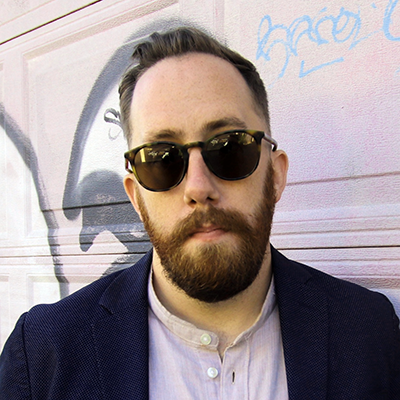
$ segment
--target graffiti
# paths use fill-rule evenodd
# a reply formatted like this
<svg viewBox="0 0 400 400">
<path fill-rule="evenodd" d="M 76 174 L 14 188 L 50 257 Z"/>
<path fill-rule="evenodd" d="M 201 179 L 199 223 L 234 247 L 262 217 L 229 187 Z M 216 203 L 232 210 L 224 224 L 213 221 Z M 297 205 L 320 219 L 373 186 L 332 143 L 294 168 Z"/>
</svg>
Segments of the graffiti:
<svg viewBox="0 0 400 400">
<path fill-rule="evenodd" d="M 383 31 L 387 39 L 393 41 L 400 41 L 400 33 L 399 31 L 399 36 L 394 36 L 391 32 L 391 28 L 393 24 L 393 20 L 392 20 L 394 12 L 398 3 L 398 0 L 390 0 L 388 5 L 385 11 L 385 14 L 383 24 Z"/>
<path fill-rule="evenodd" d="M 43 181 L 38 165 L 38 161 L 36 153 L 30 140 L 22 131 L 17 124 L 8 114 L 5 110 L 3 105 L 0 102 L 0 125 L 8 137 L 14 145 L 31 174 L 38 198 L 39 205 L 44 217 L 47 227 L 47 238 L 54 267 L 54 273 L 59 283 L 60 295 L 61 298 L 68 295 L 68 281 L 63 272 L 63 266 L 60 259 L 60 246 L 58 240 L 57 234 L 59 226 L 54 213 L 50 208 L 47 193 L 46 187 Z"/>
<path fill-rule="evenodd" d="M 104 113 L 104 121 L 115 125 L 119 127 L 116 134 L 112 134 L 111 129 L 109 131 L 109 135 L 108 135 L 111 140 L 115 140 L 123 133 L 121 129 L 122 125 L 120 121 L 120 113 L 116 110 L 112 108 L 108 108 Z"/>
<path fill-rule="evenodd" d="M 391 41 L 400 41 L 400 36 L 396 36 L 392 33 L 393 25 L 393 17 L 399 0 L 390 0 L 385 10 L 382 26 L 372 32 L 361 34 L 363 28 L 368 24 L 364 23 L 360 9 L 356 12 L 348 10 L 342 7 L 337 15 L 329 14 L 327 7 L 321 9 L 319 13 L 314 17 L 307 15 L 297 18 L 288 26 L 281 24 L 274 24 L 270 15 L 266 15 L 262 18 L 258 28 L 257 39 L 257 48 L 256 59 L 262 58 L 269 63 L 277 55 L 282 58 L 280 62 L 280 70 L 275 81 L 284 77 L 292 58 L 300 58 L 300 65 L 298 71 L 298 77 L 303 78 L 316 71 L 345 61 L 346 53 L 352 50 L 360 43 L 380 32 L 384 33 L 385 38 Z M 343 54 L 313 65 L 306 59 L 300 49 L 300 44 L 304 45 L 307 41 L 313 45 L 320 46 L 347 45 L 342 49 Z M 371 6 L 374 10 L 379 10 L 373 2 Z"/>
<path fill-rule="evenodd" d="M 126 146 L 119 122 L 119 113 L 109 105 L 117 105 L 117 87 L 119 78 L 127 66 L 132 47 L 131 43 L 127 46 L 123 46 L 119 48 L 107 63 L 101 72 L 89 94 L 76 128 L 71 153 L 68 173 L 64 191 L 63 210 L 65 217 L 70 220 L 76 220 L 82 213 L 82 226 L 79 238 L 80 247 L 83 252 L 87 252 L 93 244 L 96 237 L 102 232 L 109 231 L 127 248 L 127 254 L 135 253 L 137 236 L 132 228 L 140 224 L 140 219 L 134 211 L 125 193 L 122 182 L 123 165 L 122 158 L 123 150 Z M 113 164 L 106 158 L 110 152 L 112 158 L 121 155 L 121 162 L 113 172 Z M 117 263 L 122 263 L 120 258 Z"/>
</svg>

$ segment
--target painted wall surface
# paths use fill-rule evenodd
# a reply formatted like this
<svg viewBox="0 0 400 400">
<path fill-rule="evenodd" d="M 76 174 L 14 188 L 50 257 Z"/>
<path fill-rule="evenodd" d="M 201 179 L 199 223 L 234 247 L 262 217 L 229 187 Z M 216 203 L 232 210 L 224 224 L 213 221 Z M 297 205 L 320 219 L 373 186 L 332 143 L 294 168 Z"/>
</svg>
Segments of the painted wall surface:
<svg viewBox="0 0 400 400">
<path fill-rule="evenodd" d="M 147 236 L 122 187 L 124 172 L 123 153 L 127 148 L 113 110 L 118 110 L 117 86 L 135 43 L 153 31 L 175 26 L 182 20 L 202 26 L 253 61 L 261 72 L 269 93 L 273 135 L 290 157 L 289 185 L 277 208 L 271 242 L 288 256 L 337 276 L 342 277 L 387 294 L 400 313 L 400 7 L 399 0 L 287 0 L 283 8 L 281 1 L 243 0 L 113 0 L 92 1 L 32 0 L 24 2 L 0 1 L 0 188 L 0 342 L 2 346 L 20 314 L 39 302 L 54 302 L 112 270 L 129 266 L 150 248 Z"/>
</svg>

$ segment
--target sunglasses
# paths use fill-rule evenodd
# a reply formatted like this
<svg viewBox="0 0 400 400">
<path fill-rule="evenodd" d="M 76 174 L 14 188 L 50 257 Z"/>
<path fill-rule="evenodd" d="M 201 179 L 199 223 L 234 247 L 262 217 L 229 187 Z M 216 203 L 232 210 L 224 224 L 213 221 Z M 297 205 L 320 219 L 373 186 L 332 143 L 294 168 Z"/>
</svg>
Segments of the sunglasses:
<svg viewBox="0 0 400 400">
<path fill-rule="evenodd" d="M 166 141 L 161 141 L 144 144 L 129 151 L 124 154 L 127 172 L 134 174 L 139 183 L 145 188 L 151 191 L 160 192 L 172 189 L 179 185 L 187 172 L 189 156 L 188 149 L 200 146 L 203 159 L 209 170 L 218 177 L 224 180 L 239 180 L 250 176 L 256 169 L 259 163 L 262 138 L 272 145 L 272 151 L 277 150 L 277 142 L 262 131 L 248 130 L 230 130 L 218 134 L 203 142 L 199 141 L 188 143 L 184 145 Z"/>
</svg>

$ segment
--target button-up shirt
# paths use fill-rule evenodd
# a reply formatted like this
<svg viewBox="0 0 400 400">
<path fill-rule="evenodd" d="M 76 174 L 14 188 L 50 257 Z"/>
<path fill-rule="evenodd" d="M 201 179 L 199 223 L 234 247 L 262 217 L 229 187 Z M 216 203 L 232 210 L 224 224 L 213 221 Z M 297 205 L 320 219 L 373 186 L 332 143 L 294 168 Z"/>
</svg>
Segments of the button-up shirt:
<svg viewBox="0 0 400 400">
<path fill-rule="evenodd" d="M 273 278 L 260 314 L 254 324 L 248 329 L 240 334 L 225 351 L 222 360 L 218 352 L 219 338 L 215 333 L 197 328 L 196 326 L 173 315 L 162 305 L 155 293 L 150 276 L 149 283 L 149 372 L 150 400 L 258 400 L 263 399 L 288 400 L 288 393 L 278 309 L 274 289 Z"/>
</svg>

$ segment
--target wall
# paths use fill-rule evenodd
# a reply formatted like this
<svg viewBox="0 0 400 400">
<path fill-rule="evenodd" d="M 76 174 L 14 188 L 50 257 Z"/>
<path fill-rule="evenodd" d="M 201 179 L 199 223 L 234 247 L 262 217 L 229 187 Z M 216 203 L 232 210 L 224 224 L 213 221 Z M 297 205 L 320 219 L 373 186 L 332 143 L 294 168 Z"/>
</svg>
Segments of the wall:
<svg viewBox="0 0 400 400">
<path fill-rule="evenodd" d="M 397 0 L 329 0 L 312 2 L 304 0 L 271 1 L 211 0 L 202 2 L 193 0 L 91 0 L 26 0 L 17 2 L 0 1 L 0 188 L 0 342 L 1 347 L 20 314 L 38 302 L 53 302 L 112 270 L 129 266 L 149 249 L 148 239 L 123 190 L 125 144 L 113 111 L 118 108 L 117 85 L 135 43 L 153 31 L 177 25 L 180 20 L 191 21 L 209 30 L 254 62 L 260 70 L 269 91 L 273 135 L 287 152 L 291 161 L 288 187 L 276 211 L 272 242 L 288 256 L 335 275 L 386 293 L 400 312 L 400 114 L 400 6 Z"/>
</svg>

